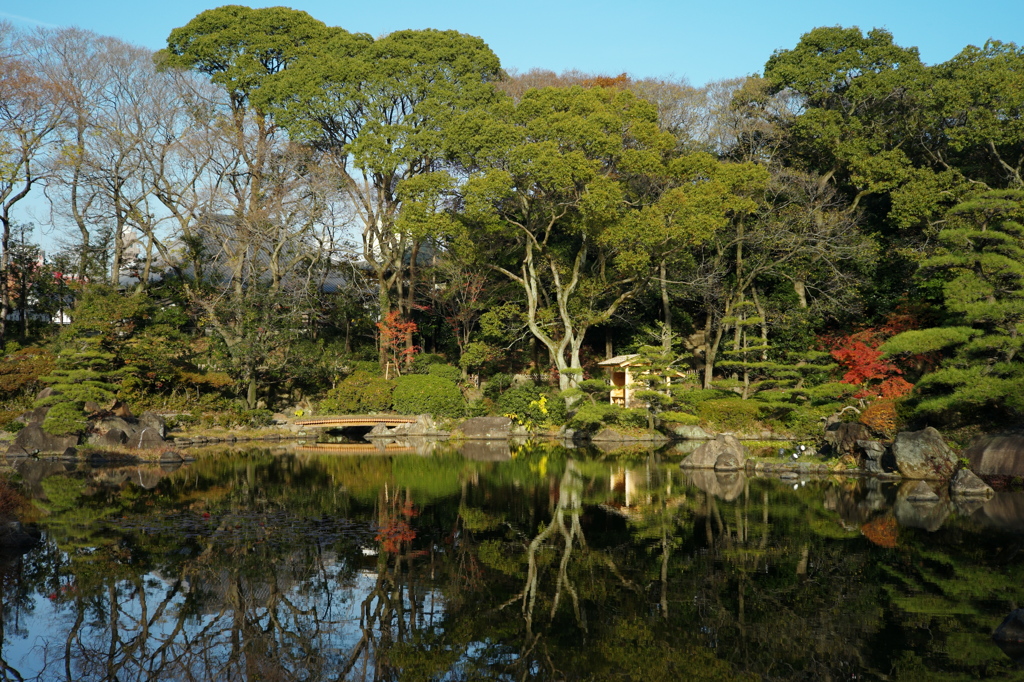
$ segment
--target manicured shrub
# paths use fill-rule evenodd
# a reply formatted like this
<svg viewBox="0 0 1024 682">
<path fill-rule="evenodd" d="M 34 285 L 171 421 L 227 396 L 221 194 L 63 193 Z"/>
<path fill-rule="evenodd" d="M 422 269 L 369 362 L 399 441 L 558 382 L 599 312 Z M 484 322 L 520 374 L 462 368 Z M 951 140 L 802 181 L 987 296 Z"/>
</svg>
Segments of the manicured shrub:
<svg viewBox="0 0 1024 682">
<path fill-rule="evenodd" d="M 667 411 L 662 413 L 658 416 L 665 422 L 670 422 L 685 425 L 697 425 L 701 419 L 695 415 L 683 412 L 673 411 Z"/>
<path fill-rule="evenodd" d="M 421 374 L 428 374 L 430 369 L 434 365 L 445 365 L 445 358 L 439 354 L 429 353 L 419 353 L 413 357 L 410 373 Z"/>
<path fill-rule="evenodd" d="M 510 414 L 515 414 L 521 417 L 528 417 L 538 423 L 545 421 L 546 417 L 537 407 L 531 407 L 531 403 L 538 400 L 542 393 L 539 387 L 533 384 L 526 384 L 507 390 L 498 397 L 496 401 L 499 413 L 503 415 Z"/>
<path fill-rule="evenodd" d="M 401 377 L 397 380 L 393 395 L 393 404 L 396 411 L 403 414 L 428 414 L 455 418 L 464 416 L 466 409 L 466 402 L 456 383 L 437 376 L 412 374 Z"/>
<path fill-rule="evenodd" d="M 368 412 L 378 412 L 390 409 L 392 404 L 392 393 L 395 387 L 395 382 L 357 370 L 331 390 L 320 404 L 319 412 L 330 414 L 356 414 Z"/>
<path fill-rule="evenodd" d="M 731 431 L 741 431 L 755 426 L 761 406 L 758 402 L 751 400 L 744 400 L 736 397 L 707 400 L 696 404 L 696 411 L 701 420 L 713 426 L 718 430 Z"/>
<path fill-rule="evenodd" d="M 645 409 L 621 409 L 616 418 L 616 423 L 621 426 L 637 428 L 646 428 L 648 425 L 648 411 Z"/>
<path fill-rule="evenodd" d="M 427 369 L 427 374 L 431 376 L 436 376 L 450 381 L 457 384 L 461 381 L 462 373 L 459 368 L 445 364 L 430 364 Z"/>
<path fill-rule="evenodd" d="M 51 407 L 42 423 L 42 427 L 45 432 L 54 436 L 65 436 L 83 432 L 87 426 L 87 421 L 79 403 L 71 402 L 59 402 Z"/>
<path fill-rule="evenodd" d="M 568 424 L 572 428 L 587 431 L 595 431 L 604 426 L 617 423 L 619 413 L 623 412 L 623 409 L 607 402 L 599 402 L 595 404 L 586 403 L 573 415 Z"/>
<path fill-rule="evenodd" d="M 360 372 L 376 376 L 378 375 L 383 376 L 379 361 L 373 360 L 358 360 L 350 363 L 350 367 L 353 374 Z"/>
</svg>

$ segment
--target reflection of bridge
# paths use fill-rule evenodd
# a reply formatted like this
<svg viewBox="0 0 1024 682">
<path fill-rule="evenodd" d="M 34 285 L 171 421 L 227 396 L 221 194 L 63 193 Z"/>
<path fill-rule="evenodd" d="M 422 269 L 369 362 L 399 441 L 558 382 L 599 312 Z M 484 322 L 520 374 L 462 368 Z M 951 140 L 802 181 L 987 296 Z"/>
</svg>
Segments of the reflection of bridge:
<svg viewBox="0 0 1024 682">
<path fill-rule="evenodd" d="M 415 447 L 395 445 L 391 444 L 379 447 L 373 444 L 345 443 L 318 443 L 298 446 L 294 450 L 302 452 L 316 452 L 348 454 L 418 454 Z"/>
<path fill-rule="evenodd" d="M 345 415 L 347 416 L 327 416 L 311 419 L 296 421 L 296 425 L 304 427 L 343 428 L 341 427 L 374 426 L 381 424 L 391 427 L 403 424 L 415 423 L 418 417 L 412 416 L 388 415 L 372 416 Z"/>
</svg>

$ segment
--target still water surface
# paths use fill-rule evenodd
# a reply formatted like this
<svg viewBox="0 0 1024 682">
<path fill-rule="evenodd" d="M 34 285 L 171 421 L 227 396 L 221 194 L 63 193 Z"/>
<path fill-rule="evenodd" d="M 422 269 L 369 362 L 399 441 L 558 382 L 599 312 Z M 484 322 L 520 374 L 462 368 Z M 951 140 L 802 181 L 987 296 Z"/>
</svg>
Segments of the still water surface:
<svg viewBox="0 0 1024 682">
<path fill-rule="evenodd" d="M 1010 610 L 1024 605 L 1024 492 L 1006 492 L 983 504 L 910 504 L 899 484 L 860 478 L 833 477 L 790 481 L 679 470 L 679 456 L 636 451 L 626 459 L 584 451 L 532 445 L 508 452 L 460 453 L 443 447 L 429 455 L 347 455 L 254 449 L 210 455 L 172 472 L 149 466 L 104 470 L 25 461 L 18 472 L 44 541 L 26 554 L 0 556 L 1 609 L 0 680 L 450 680 L 887 679 L 900 680 L 1023 679 L 1024 673 L 990 638 Z"/>
</svg>

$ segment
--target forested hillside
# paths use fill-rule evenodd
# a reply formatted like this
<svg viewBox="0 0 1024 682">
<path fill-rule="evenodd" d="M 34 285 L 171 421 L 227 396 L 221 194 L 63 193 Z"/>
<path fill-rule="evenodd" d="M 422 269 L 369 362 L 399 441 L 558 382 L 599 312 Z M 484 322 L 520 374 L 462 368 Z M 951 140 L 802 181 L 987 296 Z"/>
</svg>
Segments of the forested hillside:
<svg viewBox="0 0 1024 682">
<path fill-rule="evenodd" d="M 156 53 L 77 29 L 22 31 L 0 23 L 0 336 L 7 352 L 0 364 L 0 395 L 8 424 L 46 384 L 57 388 L 63 422 L 50 428 L 73 430 L 87 404 L 127 403 L 225 423 L 261 423 L 272 410 L 419 411 L 454 417 L 491 413 L 583 428 L 674 423 L 771 430 L 810 438 L 828 415 L 855 416 L 882 435 L 915 423 L 968 431 L 1016 423 L 1024 407 L 1024 362 L 1019 356 L 1024 306 L 1024 49 L 994 40 L 931 66 L 883 29 L 815 27 L 794 46 L 765 56 L 763 74 L 703 85 L 626 75 L 506 71 L 483 38 L 441 30 L 407 30 L 376 38 L 328 25 L 299 10 L 227 6 L 204 12 L 168 35 L 167 48 Z M 609 405 L 607 378 L 597 362 L 629 353 L 654 370 L 636 379 L 647 406 L 627 410 Z M 42 255 L 33 226 L 15 218 L 28 202 L 49 206 L 64 248 Z"/>
</svg>

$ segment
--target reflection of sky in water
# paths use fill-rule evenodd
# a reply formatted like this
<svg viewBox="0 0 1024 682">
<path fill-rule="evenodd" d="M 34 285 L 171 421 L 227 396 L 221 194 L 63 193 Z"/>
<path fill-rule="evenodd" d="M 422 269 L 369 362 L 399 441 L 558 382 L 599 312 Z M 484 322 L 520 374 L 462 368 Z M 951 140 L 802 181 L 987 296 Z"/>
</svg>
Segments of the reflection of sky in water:
<svg viewBox="0 0 1024 682">
<path fill-rule="evenodd" d="M 140 596 L 131 582 L 117 583 L 117 645 L 111 653 L 110 594 L 97 594 L 86 601 L 85 616 L 71 644 L 71 679 L 98 679 L 106 674 L 109 660 L 124 667 L 116 672 L 117 680 L 218 679 L 244 679 L 267 663 L 293 679 L 333 679 L 345 668 L 363 636 L 362 608 L 378 582 L 376 572 L 362 569 L 343 581 L 344 568 L 326 556 L 320 573 L 309 581 L 282 586 L 287 579 L 277 581 L 282 592 L 273 611 L 259 602 L 257 592 L 267 592 L 269 585 L 254 585 L 250 594 L 243 594 L 244 613 L 237 613 L 226 602 L 224 590 L 228 577 L 222 570 L 223 583 L 202 584 L 202 579 L 178 583 L 152 572 L 140 577 L 145 592 Z M 8 623 L 3 642 L 3 661 L 24 679 L 66 679 L 65 660 L 68 639 L 78 615 L 68 587 L 64 595 L 32 593 L 29 606 Z M 257 648 L 235 659 L 232 652 L 238 645 L 231 640 L 239 628 L 239 617 L 244 618 L 243 632 L 275 630 L 275 651 Z M 422 611 L 412 609 L 408 599 L 404 599 L 405 614 L 416 613 L 419 628 L 428 627 L 443 614 L 443 597 L 438 591 L 428 590 L 419 595 Z M 372 656 L 359 662 L 352 676 L 374 678 Z M 201 612 L 181 619 L 182 610 L 196 606 L 189 598 L 201 594 L 205 597 Z M 315 677 L 305 669 L 309 651 L 320 657 Z M 0 680 L 17 679 L 1 672 Z"/>
<path fill-rule="evenodd" d="M 633 455 L 635 459 L 569 458 L 550 448 L 521 448 L 514 457 L 316 458 L 284 470 L 282 458 L 228 470 L 224 476 L 186 470 L 157 490 L 135 493 L 116 480 L 130 507 L 95 522 L 74 506 L 107 508 L 106 489 L 68 505 L 69 513 L 41 519 L 62 545 L 47 544 L 25 555 L 23 571 L 7 572 L 6 594 L 36 590 L 6 605 L 3 659 L 27 680 L 267 679 L 271 680 L 402 679 L 405 664 L 434 679 L 576 679 L 608 679 L 626 669 L 652 670 L 644 679 L 668 679 L 661 664 L 679 672 L 674 679 L 699 679 L 711 655 L 733 678 L 745 672 L 769 680 L 778 669 L 799 670 L 803 679 L 882 678 L 913 653 L 916 672 L 998 676 L 1015 665 L 991 640 L 990 633 L 1024 597 L 1024 492 L 1012 491 L 977 500 L 958 499 L 937 481 L 930 503 L 910 498 L 917 483 L 795 473 L 778 477 L 679 468 L 678 463 Z M 531 559 L 541 568 L 532 583 L 527 574 Z M 378 614 L 387 599 L 393 600 L 390 615 Z M 108 618 L 112 599 L 116 606 L 115 629 Z M 59 577 L 70 586 L 51 593 Z"/>
</svg>

